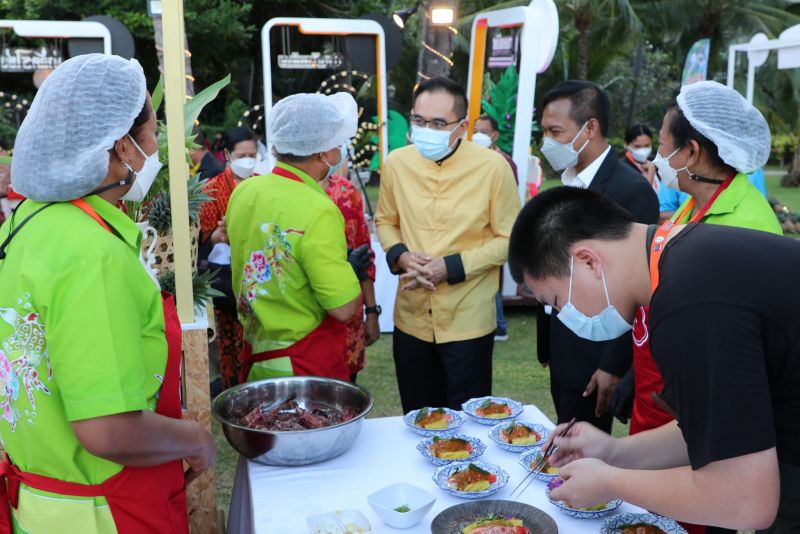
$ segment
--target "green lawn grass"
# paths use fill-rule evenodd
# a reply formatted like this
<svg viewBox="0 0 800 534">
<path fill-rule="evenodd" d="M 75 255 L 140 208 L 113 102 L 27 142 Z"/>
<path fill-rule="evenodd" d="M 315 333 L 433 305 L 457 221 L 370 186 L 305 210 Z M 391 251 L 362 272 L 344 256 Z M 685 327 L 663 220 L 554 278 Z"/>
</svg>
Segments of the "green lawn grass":
<svg viewBox="0 0 800 534">
<path fill-rule="evenodd" d="M 797 211 L 800 210 L 800 188 L 790 187 L 783 187 L 779 184 L 782 176 L 778 175 L 769 175 L 765 177 L 767 189 L 769 196 L 778 200 L 793 211 Z"/>
</svg>

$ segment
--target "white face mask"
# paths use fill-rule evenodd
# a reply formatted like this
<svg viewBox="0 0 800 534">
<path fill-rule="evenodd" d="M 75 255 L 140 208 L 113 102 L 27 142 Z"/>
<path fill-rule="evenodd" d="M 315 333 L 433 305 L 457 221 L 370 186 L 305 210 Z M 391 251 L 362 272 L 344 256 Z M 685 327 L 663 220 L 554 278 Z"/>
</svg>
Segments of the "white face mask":
<svg viewBox="0 0 800 534">
<path fill-rule="evenodd" d="M 328 166 L 328 170 L 326 175 L 324 179 L 327 179 L 334 175 L 337 169 L 343 164 L 348 152 L 347 144 L 343 144 L 340 148 L 340 158 L 338 162 L 334 164 L 330 164 L 325 161 L 326 165 Z"/>
<path fill-rule="evenodd" d="M 682 169 L 673 169 L 669 164 L 669 160 L 681 149 L 677 148 L 666 158 L 663 157 L 657 152 L 655 157 L 653 163 L 661 180 L 662 184 L 669 188 L 680 191 L 677 175 Z"/>
<path fill-rule="evenodd" d="M 242 157 L 244 158 L 232 159 L 230 163 L 232 172 L 240 179 L 246 179 L 252 176 L 254 170 L 257 162 L 256 158 L 250 157 Z"/>
<path fill-rule="evenodd" d="M 493 143 L 491 137 L 485 134 L 480 132 L 475 132 L 472 137 L 472 141 L 477 144 L 486 148 L 491 148 Z"/>
<path fill-rule="evenodd" d="M 145 198 L 151 187 L 162 166 L 158 156 L 158 149 L 148 157 L 132 136 L 128 136 L 136 148 L 145 158 L 142 168 L 138 171 L 134 171 L 132 167 L 128 164 L 123 162 L 130 173 L 134 175 L 134 180 L 130 189 L 120 199 L 127 201 L 140 202 Z"/>
<path fill-rule="evenodd" d="M 541 147 L 541 151 L 555 171 L 560 171 L 573 166 L 578 162 L 579 155 L 588 144 L 589 140 L 584 143 L 579 150 L 575 150 L 573 145 L 585 128 L 588 123 L 586 121 L 579 131 L 570 143 L 561 143 L 550 137 L 545 137 Z"/>
<path fill-rule="evenodd" d="M 450 144 L 450 138 L 453 131 L 461 125 L 463 119 L 451 130 L 438 130 L 412 125 L 410 138 L 418 151 L 424 158 L 434 161 L 439 161 L 451 153 L 456 143 Z"/>
<path fill-rule="evenodd" d="M 602 282 L 607 302 L 607 306 L 600 314 L 589 317 L 577 309 L 571 302 L 574 256 L 570 259 L 570 279 L 568 301 L 557 316 L 563 324 L 579 337 L 592 341 L 607 341 L 618 338 L 632 329 L 632 325 L 626 322 L 622 316 L 610 302 L 604 275 L 601 267 Z"/>
<path fill-rule="evenodd" d="M 640 163 L 644 163 L 649 157 L 653 148 L 649 146 L 647 147 L 642 147 L 638 148 L 628 147 L 627 149 L 631 154 L 634 160 Z"/>
</svg>

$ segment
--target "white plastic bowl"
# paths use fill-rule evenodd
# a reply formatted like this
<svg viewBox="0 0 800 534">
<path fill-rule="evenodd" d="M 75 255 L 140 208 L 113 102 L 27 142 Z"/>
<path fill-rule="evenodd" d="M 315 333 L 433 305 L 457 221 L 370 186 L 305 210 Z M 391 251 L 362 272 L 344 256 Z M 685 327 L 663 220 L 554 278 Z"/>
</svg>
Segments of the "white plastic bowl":
<svg viewBox="0 0 800 534">
<path fill-rule="evenodd" d="M 399 529 L 409 528 L 418 524 L 431 509 L 436 499 L 434 495 L 413 485 L 402 483 L 397 483 L 382 489 L 368 496 L 367 500 L 371 508 L 385 523 L 391 527 Z M 411 509 L 407 512 L 399 512 L 394 509 L 405 505 Z"/>
</svg>

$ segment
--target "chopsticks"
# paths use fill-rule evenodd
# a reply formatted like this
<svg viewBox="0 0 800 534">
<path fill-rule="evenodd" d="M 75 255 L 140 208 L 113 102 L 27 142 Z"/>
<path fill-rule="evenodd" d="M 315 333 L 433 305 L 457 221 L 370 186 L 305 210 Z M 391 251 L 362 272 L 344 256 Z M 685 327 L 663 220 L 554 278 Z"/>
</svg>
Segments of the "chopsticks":
<svg viewBox="0 0 800 534">
<path fill-rule="evenodd" d="M 529 478 L 537 472 L 541 472 L 550 456 L 558 449 L 554 447 L 555 443 L 555 438 L 554 438 L 545 450 L 540 460 L 537 464 L 523 479 L 517 487 L 511 492 L 510 497 L 513 498 L 515 493 L 520 490 L 516 497 L 519 497 L 527 488 L 527 484 L 521 491 L 520 489 L 526 482 L 530 482 Z M 576 422 L 576 418 L 573 417 L 569 423 L 556 437 L 561 437 L 567 434 Z"/>
</svg>

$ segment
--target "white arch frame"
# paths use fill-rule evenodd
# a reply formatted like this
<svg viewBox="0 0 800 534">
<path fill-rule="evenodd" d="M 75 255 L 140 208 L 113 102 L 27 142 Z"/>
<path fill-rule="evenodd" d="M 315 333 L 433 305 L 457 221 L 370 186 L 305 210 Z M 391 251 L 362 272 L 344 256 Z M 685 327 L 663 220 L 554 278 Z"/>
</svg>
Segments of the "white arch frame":
<svg viewBox="0 0 800 534">
<path fill-rule="evenodd" d="M 63 21 L 41 20 L 0 20 L 0 28 L 8 28 L 21 37 L 36 38 L 97 38 L 103 40 L 104 54 L 111 54 L 111 34 L 107 27 L 97 21 Z"/>
<path fill-rule="evenodd" d="M 381 169 L 388 154 L 388 108 L 387 85 L 388 81 L 386 67 L 386 40 L 384 31 L 380 24 L 374 21 L 361 19 L 339 19 L 281 17 L 271 19 L 264 25 L 261 32 L 264 97 L 264 117 L 265 131 L 270 112 L 274 104 L 272 97 L 272 61 L 269 34 L 274 27 L 289 26 L 296 27 L 301 33 L 311 35 L 336 35 L 340 36 L 353 35 L 371 35 L 377 38 L 376 54 L 377 112 L 379 119 L 379 152 L 381 156 Z"/>
<path fill-rule="evenodd" d="M 778 51 L 778 69 L 800 68 L 800 57 L 788 65 L 781 66 L 782 60 L 790 51 L 800 56 L 800 25 L 795 25 L 782 32 L 778 39 L 769 40 L 763 33 L 755 34 L 748 43 L 742 43 L 729 46 L 729 50 L 727 70 L 727 87 L 734 88 L 736 53 L 741 52 L 747 53 L 748 63 L 746 94 L 746 98 L 752 105 L 754 90 L 755 70 L 765 62 L 770 52 L 774 50 Z"/>
</svg>

